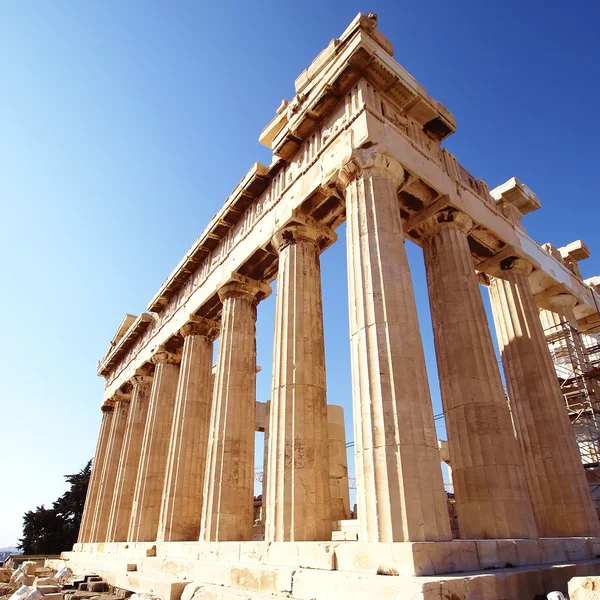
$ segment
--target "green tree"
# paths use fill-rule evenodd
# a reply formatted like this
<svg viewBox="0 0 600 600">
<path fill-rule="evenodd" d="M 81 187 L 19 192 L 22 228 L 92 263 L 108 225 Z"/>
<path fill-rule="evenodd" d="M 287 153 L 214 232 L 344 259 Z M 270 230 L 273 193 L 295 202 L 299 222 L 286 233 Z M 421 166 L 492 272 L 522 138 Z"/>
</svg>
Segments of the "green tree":
<svg viewBox="0 0 600 600">
<path fill-rule="evenodd" d="M 23 536 L 19 541 L 18 548 L 22 550 L 24 554 L 58 554 L 63 551 L 70 549 L 76 541 L 81 520 L 91 472 L 91 459 L 82 470 L 75 474 L 64 476 L 71 488 L 54 502 L 50 510 L 41 505 L 34 511 L 27 511 L 23 518 Z"/>
</svg>

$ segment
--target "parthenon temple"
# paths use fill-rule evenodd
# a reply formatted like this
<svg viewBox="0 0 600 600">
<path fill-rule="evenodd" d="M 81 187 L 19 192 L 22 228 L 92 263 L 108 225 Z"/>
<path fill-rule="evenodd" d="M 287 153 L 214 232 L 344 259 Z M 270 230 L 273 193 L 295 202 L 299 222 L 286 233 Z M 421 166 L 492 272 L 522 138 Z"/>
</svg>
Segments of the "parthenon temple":
<svg viewBox="0 0 600 600">
<path fill-rule="evenodd" d="M 256 598 L 450 598 L 454 600 L 533 598 L 562 587 L 571 576 L 600 573 L 600 523 L 595 503 L 599 481 L 598 385 L 600 278 L 582 279 L 577 262 L 589 256 L 588 246 L 579 240 L 561 248 L 534 242 L 524 230 L 521 217 L 540 208 L 539 198 L 515 176 L 494 189 L 467 171 L 441 143 L 455 131 L 455 117 L 394 60 L 392 44 L 377 28 L 377 15 L 360 15 L 296 78 L 294 99 L 281 105 L 258 139 L 273 152 L 270 165 L 255 163 L 139 316 L 126 315 L 97 370 L 105 380 L 101 425 L 78 543 L 61 557 L 75 571 L 99 572 L 113 586 L 170 600 Z M 346 221 L 353 433 L 345 432 L 343 408 L 327 404 L 320 254 L 337 241 L 336 228 Z M 447 440 L 438 440 L 405 241 L 422 247 Z M 266 403 L 256 401 L 256 318 L 277 279 L 271 396 Z M 255 431 L 265 431 L 262 495 L 255 497 Z M 356 507 L 350 502 L 346 444 L 354 439 Z M 501 359 L 499 366 L 481 290 L 489 294 Z M 450 466 L 452 487 L 444 485 L 442 462 Z M 213 345 L 218 337 L 218 353 L 213 366 Z"/>
</svg>

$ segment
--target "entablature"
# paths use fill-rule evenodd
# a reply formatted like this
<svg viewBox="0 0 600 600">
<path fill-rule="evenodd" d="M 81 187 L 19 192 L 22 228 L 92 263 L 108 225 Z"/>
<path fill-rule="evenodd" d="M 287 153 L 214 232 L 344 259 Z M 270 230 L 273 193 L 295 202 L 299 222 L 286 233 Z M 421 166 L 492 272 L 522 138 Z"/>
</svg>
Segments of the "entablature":
<svg viewBox="0 0 600 600">
<path fill-rule="evenodd" d="M 210 252 L 217 246 L 233 226 L 237 224 L 247 209 L 265 189 L 271 181 L 268 167 L 257 162 L 251 168 L 229 196 L 221 210 L 214 216 L 199 238 L 194 243 L 174 270 L 152 299 L 148 305 L 148 311 L 159 313 L 173 296 L 177 293 Z"/>
<path fill-rule="evenodd" d="M 107 376 L 119 362 L 122 357 L 145 330 L 154 319 L 152 315 L 147 313 L 143 313 L 132 321 L 127 319 L 130 324 L 125 333 L 121 335 L 117 343 L 111 346 L 106 355 L 99 361 L 97 372 L 98 376 Z M 126 315 L 130 318 L 134 315 Z"/>
</svg>

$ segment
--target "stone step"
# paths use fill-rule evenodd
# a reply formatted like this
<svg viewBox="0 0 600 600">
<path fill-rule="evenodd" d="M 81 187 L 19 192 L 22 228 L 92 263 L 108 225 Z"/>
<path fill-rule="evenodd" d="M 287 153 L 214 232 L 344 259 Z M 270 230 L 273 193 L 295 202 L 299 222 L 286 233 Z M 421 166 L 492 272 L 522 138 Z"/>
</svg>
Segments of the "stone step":
<svg viewBox="0 0 600 600">
<path fill-rule="evenodd" d="M 285 595 L 276 595 L 260 592 L 256 592 L 226 588 L 219 586 L 195 582 L 187 585 L 182 594 L 181 600 L 290 600 L 293 596 Z"/>
<path fill-rule="evenodd" d="M 600 559 L 553 565 L 541 565 L 508 569 L 496 569 L 485 572 L 465 573 L 432 577 L 385 576 L 373 574 L 337 571 L 299 570 L 293 575 L 292 598 L 300 600 L 364 600 L 371 597 L 380 600 L 438 600 L 442 599 L 463 600 L 532 600 L 536 598 L 545 598 L 550 591 L 560 591 L 566 594 L 569 580 L 574 577 L 595 574 L 600 568 Z"/>
<path fill-rule="evenodd" d="M 438 600 L 445 597 L 454 600 L 516 600 L 544 597 L 551 591 L 567 592 L 567 583 L 571 578 L 592 575 L 600 571 L 600 559 L 550 565 L 541 565 L 427 577 L 391 576 L 343 571 L 326 571 L 314 569 L 289 569 L 285 574 L 281 568 L 246 569 L 251 565 L 208 563 L 198 565 L 197 577 L 192 582 L 156 573 L 99 570 L 111 585 L 136 592 L 153 594 L 164 600 L 275 600 L 283 598 L 299 600 L 363 600 L 368 597 L 383 600 Z"/>
</svg>

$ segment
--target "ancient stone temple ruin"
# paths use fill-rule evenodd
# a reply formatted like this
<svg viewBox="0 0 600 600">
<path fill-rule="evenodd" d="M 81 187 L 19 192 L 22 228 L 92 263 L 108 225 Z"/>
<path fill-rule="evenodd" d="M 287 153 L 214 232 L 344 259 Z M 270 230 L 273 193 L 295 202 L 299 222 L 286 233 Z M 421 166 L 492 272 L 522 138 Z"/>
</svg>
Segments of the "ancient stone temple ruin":
<svg viewBox="0 0 600 600">
<path fill-rule="evenodd" d="M 585 244 L 576 243 L 561 249 L 536 244 L 526 233 L 520 218 L 541 206 L 535 194 L 515 177 L 491 191 L 439 144 L 455 131 L 455 118 L 392 58 L 393 46 L 377 28 L 376 15 L 360 15 L 295 80 L 296 97 L 282 104 L 259 138 L 273 152 L 271 165 L 254 164 L 148 305 L 148 313 L 125 318 L 97 370 L 106 379 L 100 434 L 78 544 L 63 556 L 74 572 L 96 571 L 117 587 L 155 594 L 164 600 L 238 597 L 347 598 L 499 599 L 528 598 L 562 587 L 568 578 L 600 569 L 600 525 L 579 449 L 595 455 L 598 440 L 575 435 L 569 416 L 578 407 L 566 403 L 556 365 L 570 366 L 585 350 L 576 344 L 569 355 L 562 341 L 544 330 L 566 326 L 580 334 L 599 325 L 597 280 L 583 282 L 576 262 L 585 257 Z M 346 220 L 354 433 L 346 436 L 341 408 L 327 405 L 319 254 L 336 242 L 336 228 Z M 407 239 L 423 248 L 447 438 L 441 458 L 405 245 Z M 268 403 L 256 403 L 256 312 L 277 278 L 272 392 Z M 255 515 L 254 480 L 255 433 L 265 431 L 265 460 L 261 514 Z M 355 440 L 357 520 L 350 520 L 345 437 Z M 488 286 L 508 393 L 507 400 L 479 286 Z M 452 534 L 440 460 L 451 464 L 458 535 Z M 595 394 L 596 381 L 583 378 L 588 393 Z M 218 358 L 213 369 L 213 342 L 219 337 Z"/>
</svg>

